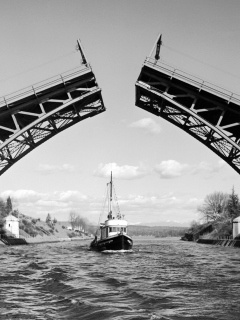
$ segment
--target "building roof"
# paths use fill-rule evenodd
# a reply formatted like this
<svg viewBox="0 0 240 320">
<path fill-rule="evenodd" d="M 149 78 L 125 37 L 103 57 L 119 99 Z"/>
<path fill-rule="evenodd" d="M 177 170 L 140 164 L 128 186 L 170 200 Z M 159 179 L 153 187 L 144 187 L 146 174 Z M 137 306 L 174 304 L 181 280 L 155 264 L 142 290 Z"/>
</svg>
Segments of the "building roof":
<svg viewBox="0 0 240 320">
<path fill-rule="evenodd" d="M 9 221 L 19 221 L 19 219 L 11 214 L 10 214 L 4 218 L 4 220 Z"/>
<path fill-rule="evenodd" d="M 240 216 L 236 217 L 234 220 L 233 218 L 233 222 L 240 222 Z"/>
</svg>

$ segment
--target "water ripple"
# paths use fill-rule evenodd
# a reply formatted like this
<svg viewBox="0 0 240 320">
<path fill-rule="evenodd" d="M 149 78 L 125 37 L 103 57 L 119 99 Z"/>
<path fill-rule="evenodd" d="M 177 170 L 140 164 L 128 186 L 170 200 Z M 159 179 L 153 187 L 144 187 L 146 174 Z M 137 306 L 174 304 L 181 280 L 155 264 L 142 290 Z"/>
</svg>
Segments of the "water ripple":
<svg viewBox="0 0 240 320">
<path fill-rule="evenodd" d="M 18 247 L 0 247 L 0 319 L 37 319 L 41 320 L 64 319 L 72 320 L 77 319 L 132 320 L 137 319 L 160 320 L 179 320 L 184 319 L 203 320 L 238 320 L 240 312 L 239 299 L 239 286 L 240 282 L 239 265 L 239 249 L 214 246 L 199 245 L 194 243 L 182 242 L 177 239 L 135 239 L 132 253 L 103 254 L 88 250 L 89 243 L 84 241 L 46 244 Z"/>
</svg>

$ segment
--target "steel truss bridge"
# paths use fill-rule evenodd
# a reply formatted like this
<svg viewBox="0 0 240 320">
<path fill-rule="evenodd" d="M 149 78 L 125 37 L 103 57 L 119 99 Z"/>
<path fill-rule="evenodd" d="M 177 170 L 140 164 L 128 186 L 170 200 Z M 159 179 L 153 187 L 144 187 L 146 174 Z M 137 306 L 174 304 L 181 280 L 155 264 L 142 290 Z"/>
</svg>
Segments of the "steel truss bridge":
<svg viewBox="0 0 240 320">
<path fill-rule="evenodd" d="M 135 105 L 155 115 L 163 118 L 180 128 L 201 142 L 229 164 L 235 170 L 240 174 L 240 96 L 232 93 L 181 71 L 170 66 L 160 62 L 156 51 L 155 58 L 147 57 L 145 60 L 136 84 L 136 96 Z"/>
<path fill-rule="evenodd" d="M 87 62 L 79 42 L 78 43 L 79 49 L 82 56 L 83 64 L 81 67 L 69 71 L 65 73 L 37 84 L 31 87 L 0 98 L 0 176 L 15 163 L 38 146 L 62 131 L 81 121 L 105 111 L 105 107 L 102 99 L 101 90 L 98 86 L 94 75 L 90 66 Z"/>
</svg>

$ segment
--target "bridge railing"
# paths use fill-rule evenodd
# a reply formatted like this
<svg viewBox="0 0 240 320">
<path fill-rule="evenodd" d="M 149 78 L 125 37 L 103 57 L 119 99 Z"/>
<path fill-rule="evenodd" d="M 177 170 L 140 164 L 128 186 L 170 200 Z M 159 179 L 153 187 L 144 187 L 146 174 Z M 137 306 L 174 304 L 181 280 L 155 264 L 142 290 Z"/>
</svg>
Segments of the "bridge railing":
<svg viewBox="0 0 240 320">
<path fill-rule="evenodd" d="M 172 78 L 176 78 L 183 81 L 196 87 L 200 90 L 206 90 L 206 91 L 214 94 L 222 98 L 228 102 L 229 103 L 231 102 L 240 105 L 240 95 L 233 93 L 230 91 L 213 84 L 209 82 L 203 80 L 197 77 L 187 73 L 181 70 L 159 61 L 156 63 L 155 59 L 152 58 L 148 56 L 144 62 L 145 65 L 148 65 L 168 75 Z"/>
<path fill-rule="evenodd" d="M 14 92 L 9 94 L 2 97 L 0 97 L 0 108 L 4 106 L 9 105 L 15 101 L 20 100 L 18 99 L 23 99 L 29 96 L 34 95 L 53 86 L 55 86 L 62 83 L 63 84 L 70 80 L 75 78 L 82 74 L 86 73 L 87 71 L 91 70 L 90 66 L 88 64 L 87 67 L 85 66 L 78 67 L 67 71 L 63 73 L 44 80 L 33 85 Z"/>
</svg>

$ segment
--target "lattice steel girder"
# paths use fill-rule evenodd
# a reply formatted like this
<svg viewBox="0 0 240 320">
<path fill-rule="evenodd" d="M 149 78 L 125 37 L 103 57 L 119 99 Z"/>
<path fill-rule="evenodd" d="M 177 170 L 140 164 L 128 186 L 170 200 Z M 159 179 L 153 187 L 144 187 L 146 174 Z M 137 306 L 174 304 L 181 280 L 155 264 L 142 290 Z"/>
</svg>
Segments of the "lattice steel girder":
<svg viewBox="0 0 240 320">
<path fill-rule="evenodd" d="M 201 142 L 223 159 L 240 174 L 240 97 L 220 88 L 193 77 L 162 63 L 153 62 L 148 57 L 143 66 L 136 84 L 136 106 L 163 118 L 177 126 Z"/>
<path fill-rule="evenodd" d="M 102 99 L 101 90 L 98 86 L 94 75 L 89 65 L 75 69 L 54 78 L 50 79 L 31 87 L 7 96 L 0 98 L 0 175 L 28 153 L 44 142 L 76 123 L 105 111 L 105 107 Z"/>
</svg>

